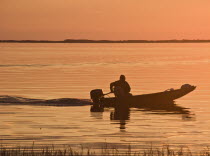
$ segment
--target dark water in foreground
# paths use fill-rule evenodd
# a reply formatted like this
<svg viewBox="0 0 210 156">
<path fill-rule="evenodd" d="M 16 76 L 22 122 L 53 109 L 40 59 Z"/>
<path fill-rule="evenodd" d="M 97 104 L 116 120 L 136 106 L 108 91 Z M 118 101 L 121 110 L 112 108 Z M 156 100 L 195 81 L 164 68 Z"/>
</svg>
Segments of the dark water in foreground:
<svg viewBox="0 0 210 156">
<path fill-rule="evenodd" d="M 88 146 L 96 148 L 106 142 L 121 148 L 130 145 L 134 148 L 141 149 L 153 143 L 153 146 L 162 146 L 162 144 L 170 144 L 173 146 L 184 145 L 188 146 L 195 151 L 198 147 L 202 148 L 210 144 L 210 114 L 209 109 L 210 97 L 209 93 L 210 89 L 210 48 L 209 44 L 0 44 L 0 98 L 5 100 L 0 106 L 0 139 L 3 144 L 14 145 L 32 145 L 33 141 L 36 145 L 55 144 L 69 144 L 75 146 L 82 144 Z M 132 92 L 134 95 L 158 92 L 171 88 L 180 88 L 181 85 L 187 83 L 198 86 L 196 90 L 175 102 L 180 111 L 169 111 L 168 109 L 158 110 L 132 109 L 127 113 L 123 119 L 114 118 L 114 109 L 107 109 L 102 113 L 90 113 L 89 101 L 83 99 L 89 99 L 89 91 L 93 89 L 100 88 L 105 92 L 109 92 L 109 83 L 118 79 L 120 74 L 125 74 L 129 83 L 132 87 Z M 65 101 L 59 101 L 58 104 L 46 103 L 27 104 L 23 101 L 42 99 L 57 99 L 60 98 L 72 98 L 70 104 Z"/>
</svg>

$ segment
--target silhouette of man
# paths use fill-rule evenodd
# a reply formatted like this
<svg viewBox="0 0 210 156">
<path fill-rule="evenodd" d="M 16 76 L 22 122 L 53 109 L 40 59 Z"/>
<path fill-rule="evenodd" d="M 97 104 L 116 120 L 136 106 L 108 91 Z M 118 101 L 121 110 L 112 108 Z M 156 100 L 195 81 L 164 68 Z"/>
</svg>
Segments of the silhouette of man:
<svg viewBox="0 0 210 156">
<path fill-rule="evenodd" d="M 124 75 L 121 75 L 120 78 L 120 80 L 113 82 L 110 84 L 110 90 L 112 93 L 113 91 L 116 97 L 120 97 L 125 96 L 131 94 L 129 93 L 131 89 L 130 86 L 126 80 L 125 82 L 126 78 Z"/>
</svg>

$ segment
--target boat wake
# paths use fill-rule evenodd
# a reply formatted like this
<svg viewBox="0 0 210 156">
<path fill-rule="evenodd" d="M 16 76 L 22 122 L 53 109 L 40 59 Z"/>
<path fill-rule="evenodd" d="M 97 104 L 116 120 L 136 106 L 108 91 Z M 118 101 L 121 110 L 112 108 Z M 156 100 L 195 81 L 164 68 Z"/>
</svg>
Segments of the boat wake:
<svg viewBox="0 0 210 156">
<path fill-rule="evenodd" d="M 53 106 L 84 106 L 92 104 L 92 103 L 89 99 L 85 99 L 69 98 L 50 99 L 46 100 L 47 99 L 35 99 L 27 98 L 16 96 L 0 95 L 0 105 L 36 105 Z"/>
</svg>

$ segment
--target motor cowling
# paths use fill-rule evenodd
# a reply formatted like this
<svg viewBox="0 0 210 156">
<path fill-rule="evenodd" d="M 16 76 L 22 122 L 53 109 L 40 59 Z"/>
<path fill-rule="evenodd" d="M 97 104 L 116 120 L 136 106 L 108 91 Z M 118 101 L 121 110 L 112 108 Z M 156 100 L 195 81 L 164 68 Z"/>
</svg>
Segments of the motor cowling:
<svg viewBox="0 0 210 156">
<path fill-rule="evenodd" d="M 95 89 L 90 92 L 90 96 L 93 102 L 95 103 L 99 103 L 100 98 L 103 96 L 103 92 L 102 89 Z"/>
</svg>

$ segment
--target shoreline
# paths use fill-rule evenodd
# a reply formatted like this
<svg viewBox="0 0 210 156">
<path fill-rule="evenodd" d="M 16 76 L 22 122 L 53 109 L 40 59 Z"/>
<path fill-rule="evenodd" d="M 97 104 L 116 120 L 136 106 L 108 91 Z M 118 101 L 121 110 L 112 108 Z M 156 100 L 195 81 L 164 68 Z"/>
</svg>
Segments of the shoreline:
<svg viewBox="0 0 210 156">
<path fill-rule="evenodd" d="M 115 146 L 106 143 L 102 146 L 99 148 L 94 148 L 88 147 L 81 145 L 77 147 L 73 147 L 70 145 L 57 146 L 53 144 L 51 145 L 44 145 L 37 147 L 34 143 L 30 146 L 24 146 L 8 147 L 3 144 L 0 145 L 0 155 L 5 156 L 59 156 L 68 156 L 66 155 L 73 156 L 121 156 L 119 155 L 128 156 L 165 156 L 163 155 L 170 156 L 208 156 L 210 155 L 210 151 L 208 147 L 209 146 L 204 147 L 203 149 L 199 149 L 195 151 L 191 151 L 191 149 L 187 146 L 182 146 L 174 147 L 167 144 L 163 145 L 158 148 L 152 146 L 152 144 L 145 147 L 146 148 L 140 149 L 133 149 L 131 145 L 128 145 L 127 148 L 120 149 Z"/>
<path fill-rule="evenodd" d="M 65 40 L 58 41 L 48 40 L 0 40 L 0 43 L 210 43 L 210 40 L 88 40 L 84 39 L 80 40 L 72 39 L 67 39 Z"/>
</svg>

